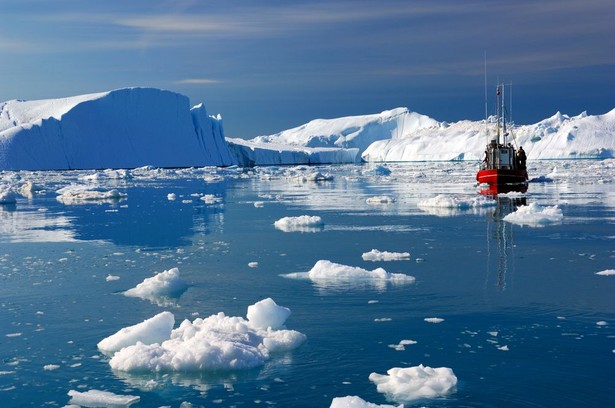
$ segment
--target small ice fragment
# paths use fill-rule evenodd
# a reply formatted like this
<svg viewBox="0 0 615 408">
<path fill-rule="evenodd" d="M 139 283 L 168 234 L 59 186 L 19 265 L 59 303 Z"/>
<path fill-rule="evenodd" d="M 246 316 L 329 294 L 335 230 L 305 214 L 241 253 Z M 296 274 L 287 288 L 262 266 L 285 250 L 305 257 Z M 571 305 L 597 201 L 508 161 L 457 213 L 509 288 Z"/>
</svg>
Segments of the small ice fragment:
<svg viewBox="0 0 615 408">
<path fill-rule="evenodd" d="M 67 394 L 71 397 L 70 404 L 85 406 L 106 406 L 104 407 L 113 406 L 120 406 L 127 407 L 134 403 L 138 402 L 141 398 L 139 396 L 125 395 L 120 395 L 105 391 L 95 390 L 91 390 L 84 392 L 79 392 L 71 389 Z"/>
<path fill-rule="evenodd" d="M 444 321 L 444 319 L 442 318 L 433 317 L 431 318 L 426 318 L 423 320 L 429 323 L 440 323 Z"/>
</svg>

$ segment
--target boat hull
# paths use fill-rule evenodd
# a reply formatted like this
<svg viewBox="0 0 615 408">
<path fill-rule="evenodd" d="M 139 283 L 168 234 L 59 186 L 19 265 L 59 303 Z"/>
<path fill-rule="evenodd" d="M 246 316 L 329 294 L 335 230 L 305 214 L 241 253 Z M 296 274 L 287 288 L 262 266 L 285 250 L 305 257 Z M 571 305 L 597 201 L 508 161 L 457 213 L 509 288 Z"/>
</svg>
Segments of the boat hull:
<svg viewBox="0 0 615 408">
<path fill-rule="evenodd" d="M 485 169 L 478 172 L 476 178 L 480 184 L 497 185 L 520 184 L 526 184 L 528 178 L 526 170 L 500 169 Z"/>
</svg>

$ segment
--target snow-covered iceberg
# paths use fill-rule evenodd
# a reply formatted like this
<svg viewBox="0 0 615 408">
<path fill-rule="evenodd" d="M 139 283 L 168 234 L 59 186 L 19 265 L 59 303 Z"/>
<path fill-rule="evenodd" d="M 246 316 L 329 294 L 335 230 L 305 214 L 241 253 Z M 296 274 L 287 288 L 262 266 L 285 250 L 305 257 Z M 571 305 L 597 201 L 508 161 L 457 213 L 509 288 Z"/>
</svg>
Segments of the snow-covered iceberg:
<svg viewBox="0 0 615 408">
<path fill-rule="evenodd" d="M 274 150 L 282 154 L 289 149 L 295 150 L 325 148 L 358 149 L 360 159 L 367 162 L 441 161 L 460 160 L 481 160 L 488 137 L 484 120 L 474 121 L 464 120 L 452 123 L 441 121 L 410 111 L 406 108 L 397 108 L 378 114 L 315 120 L 301 126 L 268 136 L 261 136 L 241 143 L 256 151 L 264 149 Z M 615 109 L 605 114 L 592 116 L 585 113 L 572 117 L 558 112 L 552 117 L 533 124 L 514 127 L 513 132 L 515 144 L 523 146 L 530 160 L 539 159 L 615 158 Z M 495 117 L 489 117 L 487 128 L 494 128 Z M 255 164 L 260 163 L 254 152 Z"/>
<path fill-rule="evenodd" d="M 13 100 L 0 104 L 0 170 L 34 170 L 132 168 L 148 165 L 159 167 L 185 167 L 215 165 L 229 165 L 235 163 L 226 145 L 220 116 L 209 116 L 202 104 L 190 109 L 189 99 L 185 96 L 169 91 L 151 88 L 126 88 L 106 92 L 56 99 L 29 101 Z"/>
</svg>

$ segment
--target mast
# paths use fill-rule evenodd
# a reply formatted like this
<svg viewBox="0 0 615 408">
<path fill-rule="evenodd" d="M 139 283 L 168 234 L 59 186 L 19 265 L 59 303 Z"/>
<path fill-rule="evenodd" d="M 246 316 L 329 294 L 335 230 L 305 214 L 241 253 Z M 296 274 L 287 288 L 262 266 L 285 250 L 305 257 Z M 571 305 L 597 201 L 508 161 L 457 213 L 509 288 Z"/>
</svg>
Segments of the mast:
<svg viewBox="0 0 615 408">
<path fill-rule="evenodd" d="M 488 108 L 487 103 L 488 105 L 487 90 L 487 65 L 486 50 L 484 53 L 484 99 L 485 121 L 485 134 L 487 137 L 487 142 L 489 142 L 488 121 Z"/>
</svg>

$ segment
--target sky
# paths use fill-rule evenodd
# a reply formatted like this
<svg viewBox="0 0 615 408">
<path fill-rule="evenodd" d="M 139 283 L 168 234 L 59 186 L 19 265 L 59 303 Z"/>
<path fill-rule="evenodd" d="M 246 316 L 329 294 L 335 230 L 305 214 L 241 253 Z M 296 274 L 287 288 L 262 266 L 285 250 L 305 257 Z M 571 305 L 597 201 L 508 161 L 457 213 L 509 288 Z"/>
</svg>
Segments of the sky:
<svg viewBox="0 0 615 408">
<path fill-rule="evenodd" d="M 485 59 L 489 114 L 494 112 L 496 83 L 512 84 L 512 117 L 517 124 L 532 124 L 560 112 L 568 114 L 604 114 L 615 107 L 615 3 L 611 0 L 422 0 L 311 0 L 299 1 L 277 0 L 227 1 L 191 0 L 0 0 L 0 100 L 57 98 L 137 86 L 167 89 L 190 97 L 191 106 L 203 102 L 210 114 L 222 114 L 226 137 L 252 138 L 299 126 L 311 120 L 377 113 L 403 106 L 440 121 L 479 120 L 485 116 Z"/>
</svg>

